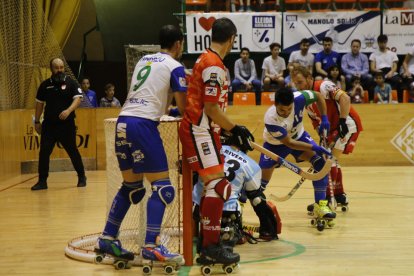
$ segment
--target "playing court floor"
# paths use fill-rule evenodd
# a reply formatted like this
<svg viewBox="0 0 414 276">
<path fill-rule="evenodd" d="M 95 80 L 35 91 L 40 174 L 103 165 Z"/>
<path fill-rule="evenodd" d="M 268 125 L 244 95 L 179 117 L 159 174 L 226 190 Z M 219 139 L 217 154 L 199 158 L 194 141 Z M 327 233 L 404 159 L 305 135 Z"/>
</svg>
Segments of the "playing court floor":
<svg viewBox="0 0 414 276">
<path fill-rule="evenodd" d="M 306 213 L 306 206 L 313 201 L 312 183 L 307 180 L 291 199 L 277 204 L 283 223 L 282 233 L 278 241 L 241 245 L 234 249 L 241 254 L 241 265 L 236 275 L 412 275 L 414 268 L 414 171 L 412 167 L 344 167 L 345 188 L 350 198 L 350 211 L 342 214 L 339 210 L 335 228 L 319 232 L 310 225 L 310 218 Z M 65 256 L 64 249 L 68 241 L 76 237 L 101 231 L 104 225 L 106 209 L 106 171 L 87 171 L 88 183 L 87 188 L 76 188 L 77 179 L 74 172 L 51 173 L 49 180 L 49 190 L 33 192 L 29 189 L 37 180 L 36 175 L 0 185 L 0 243 L 3 247 L 0 251 L 0 275 L 141 275 L 141 269 L 137 267 L 117 272 L 111 265 L 98 265 L 73 260 Z M 282 168 L 276 171 L 266 193 L 273 193 L 279 196 L 285 195 L 299 178 L 287 169 Z M 201 269 L 197 266 L 181 268 L 179 275 L 199 275 Z M 247 206 L 244 217 L 246 222 L 257 222 L 253 211 Z M 163 275 L 159 269 L 152 275 Z"/>
</svg>

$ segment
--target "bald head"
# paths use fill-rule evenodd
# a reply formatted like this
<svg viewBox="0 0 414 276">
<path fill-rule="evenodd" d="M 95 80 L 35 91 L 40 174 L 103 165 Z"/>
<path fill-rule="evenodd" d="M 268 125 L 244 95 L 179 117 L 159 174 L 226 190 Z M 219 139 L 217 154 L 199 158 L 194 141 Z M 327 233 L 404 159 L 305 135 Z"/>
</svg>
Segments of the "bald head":
<svg viewBox="0 0 414 276">
<path fill-rule="evenodd" d="M 50 62 L 50 70 L 51 70 L 53 75 L 59 72 L 64 72 L 64 63 L 62 59 L 58 58 L 52 58 Z"/>
</svg>

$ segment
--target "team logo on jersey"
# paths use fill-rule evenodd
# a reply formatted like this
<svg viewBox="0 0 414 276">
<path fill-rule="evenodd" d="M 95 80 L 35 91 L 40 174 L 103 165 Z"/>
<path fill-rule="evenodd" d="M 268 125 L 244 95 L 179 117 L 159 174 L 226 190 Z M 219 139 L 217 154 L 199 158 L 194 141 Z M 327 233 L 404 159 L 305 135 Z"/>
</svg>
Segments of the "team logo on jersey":
<svg viewBox="0 0 414 276">
<path fill-rule="evenodd" d="M 283 135 L 284 134 L 279 131 L 275 131 L 277 132 L 272 132 L 272 136 L 277 137 L 279 137 Z"/>
<path fill-rule="evenodd" d="M 188 158 L 187 159 L 188 163 L 191 163 L 189 164 L 197 162 L 198 160 L 197 156 L 193 156 Z"/>
<path fill-rule="evenodd" d="M 211 150 L 210 150 L 208 142 L 203 142 L 205 143 L 201 143 L 201 147 L 204 154 L 204 155 L 208 155 L 211 154 Z"/>
<path fill-rule="evenodd" d="M 210 221 L 209 217 L 202 217 L 201 221 L 203 225 L 209 225 L 210 223 Z"/>
<path fill-rule="evenodd" d="M 144 155 L 141 151 L 142 150 L 137 150 L 132 153 L 132 155 L 134 160 L 134 164 L 135 163 L 139 162 L 144 159 L 145 156 Z"/>
<path fill-rule="evenodd" d="M 187 87 L 187 83 L 185 78 L 181 77 L 179 77 L 179 83 L 181 87 Z"/>
<path fill-rule="evenodd" d="M 208 96 L 217 96 L 217 88 L 215 87 L 206 87 L 205 90 L 205 95 Z"/>
<path fill-rule="evenodd" d="M 211 73 L 210 76 L 209 82 L 211 86 L 216 86 L 217 84 L 217 73 Z"/>
<path fill-rule="evenodd" d="M 117 156 L 122 159 L 126 160 L 127 158 L 126 154 L 125 153 L 117 152 L 116 151 L 116 156 Z"/>
<path fill-rule="evenodd" d="M 262 49 L 266 49 L 269 45 L 271 41 L 275 41 L 275 16 L 253 16 L 252 19 L 252 39 L 255 45 Z"/>
</svg>

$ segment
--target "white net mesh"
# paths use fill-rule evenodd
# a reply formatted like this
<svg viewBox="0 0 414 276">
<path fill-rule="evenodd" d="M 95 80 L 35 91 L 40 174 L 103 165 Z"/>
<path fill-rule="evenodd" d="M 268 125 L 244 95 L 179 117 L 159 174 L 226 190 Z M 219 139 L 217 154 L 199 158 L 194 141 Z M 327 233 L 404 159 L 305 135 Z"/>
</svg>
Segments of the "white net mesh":
<svg viewBox="0 0 414 276">
<path fill-rule="evenodd" d="M 176 197 L 172 204 L 168 205 L 165 211 L 164 218 L 161 230 L 160 242 L 173 252 L 182 252 L 182 209 L 181 205 L 182 185 L 181 177 L 178 171 L 178 162 L 180 154 L 178 131 L 179 121 L 176 120 L 168 121 L 163 120 L 158 127 L 162 138 L 168 161 L 170 181 L 176 190 Z M 132 204 L 121 226 L 120 235 L 120 239 L 124 247 L 131 251 L 138 253 L 144 242 L 146 227 L 146 211 L 147 201 L 151 193 L 151 187 L 149 181 L 144 181 L 147 193 L 143 200 L 137 206 Z M 115 144 L 115 131 L 116 119 L 106 119 L 104 122 L 106 145 L 106 152 L 107 174 L 108 181 L 107 188 L 107 214 L 109 212 L 112 202 L 122 182 L 122 177 L 119 168 L 114 148 Z"/>
<path fill-rule="evenodd" d="M 0 1 L 0 77 L 0 89 L 1 93 L 0 102 L 0 110 L 24 108 L 33 108 L 37 89 L 41 81 L 50 77 L 49 62 L 53 57 L 60 57 L 65 63 L 65 72 L 74 79 L 76 79 L 65 60 L 62 51 L 46 18 L 39 1 L 11 1 Z"/>
<path fill-rule="evenodd" d="M 160 45 L 125 45 L 126 58 L 127 74 L 127 85 L 128 92 L 130 87 L 131 79 L 132 75 L 136 64 L 144 55 L 156 53 L 156 52 L 160 51 Z"/>
</svg>

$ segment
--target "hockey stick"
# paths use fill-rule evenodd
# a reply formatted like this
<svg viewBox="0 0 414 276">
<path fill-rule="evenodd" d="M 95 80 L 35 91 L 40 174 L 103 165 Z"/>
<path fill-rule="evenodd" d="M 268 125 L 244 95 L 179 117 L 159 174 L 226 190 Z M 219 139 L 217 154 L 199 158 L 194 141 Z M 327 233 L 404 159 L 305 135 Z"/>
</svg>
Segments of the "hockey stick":
<svg viewBox="0 0 414 276">
<path fill-rule="evenodd" d="M 282 197 L 279 197 L 273 194 L 270 194 L 269 197 L 274 200 L 278 202 L 281 202 L 286 201 L 292 197 L 304 182 L 306 180 L 303 176 L 291 190 L 288 194 Z M 336 137 L 332 143 L 330 144 L 329 149 L 332 149 L 336 142 L 339 137 L 340 136 L 336 136 Z M 329 184 L 330 190 L 332 190 L 332 184 L 329 172 L 328 174 L 329 176 L 329 180 L 331 184 Z M 309 173 L 313 172 L 313 167 L 310 167 L 307 172 Z M 325 141 L 325 139 L 322 139 L 320 144 L 323 144 L 323 141 Z"/>
<path fill-rule="evenodd" d="M 250 142 L 251 146 L 255 149 L 274 160 L 283 166 L 287 168 L 297 174 L 307 179 L 312 180 L 319 180 L 323 178 L 330 170 L 332 163 L 331 159 L 326 160 L 326 162 L 323 168 L 317 173 L 309 173 L 302 170 L 301 168 L 286 160 L 274 153 L 268 150 L 254 142 Z"/>
<path fill-rule="evenodd" d="M 303 176 L 291 190 L 287 195 L 280 197 L 275 196 L 277 195 L 271 194 L 269 195 L 270 199 L 280 202 L 286 201 L 292 197 L 305 181 L 307 179 L 305 178 Z M 311 166 L 307 171 L 307 173 L 311 173 L 313 172 L 313 168 Z"/>
</svg>

